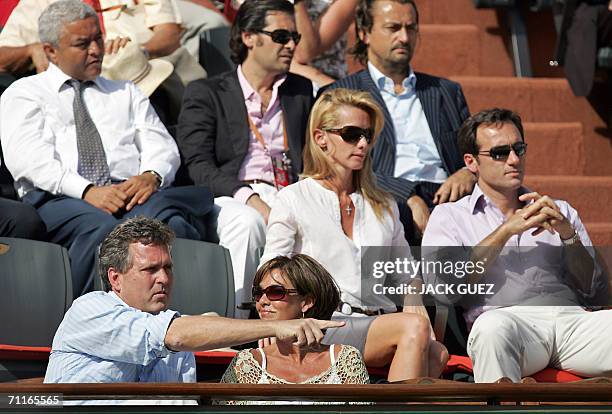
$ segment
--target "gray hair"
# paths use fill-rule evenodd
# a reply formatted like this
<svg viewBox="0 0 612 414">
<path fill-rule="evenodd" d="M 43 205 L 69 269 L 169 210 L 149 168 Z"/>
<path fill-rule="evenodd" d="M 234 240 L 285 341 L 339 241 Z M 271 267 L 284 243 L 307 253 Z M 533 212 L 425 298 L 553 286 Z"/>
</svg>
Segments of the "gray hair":
<svg viewBox="0 0 612 414">
<path fill-rule="evenodd" d="M 68 24 L 91 17 L 95 18 L 99 25 L 98 15 L 94 9 L 80 0 L 61 0 L 51 4 L 43 11 L 38 20 L 39 39 L 43 43 L 49 43 L 55 47 L 58 46 L 60 35 L 63 27 Z"/>
<path fill-rule="evenodd" d="M 99 255 L 98 270 L 106 292 L 112 289 L 108 276 L 108 271 L 111 267 L 124 274 L 132 265 L 132 260 L 129 249 L 130 244 L 139 243 L 146 245 L 165 246 L 170 250 L 171 244 L 175 237 L 174 233 L 169 226 L 158 220 L 143 216 L 139 216 L 134 218 L 129 219 L 115 227 L 106 237 L 102 243 L 99 250 Z"/>
</svg>

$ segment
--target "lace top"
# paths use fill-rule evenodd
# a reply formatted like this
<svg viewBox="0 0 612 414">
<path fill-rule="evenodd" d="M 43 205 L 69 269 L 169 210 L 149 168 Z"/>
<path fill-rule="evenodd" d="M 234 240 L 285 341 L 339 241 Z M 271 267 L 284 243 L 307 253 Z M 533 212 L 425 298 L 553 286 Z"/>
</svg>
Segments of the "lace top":
<svg viewBox="0 0 612 414">
<path fill-rule="evenodd" d="M 360 353 L 356 348 L 346 345 L 342 345 L 336 361 L 334 349 L 334 345 L 330 345 L 330 367 L 324 371 L 300 383 L 301 384 L 369 384 L 369 378 L 366 368 Z M 221 383 L 266 384 L 294 384 L 272 374 L 267 371 L 267 360 L 263 351 L 260 347 L 259 351 L 262 357 L 261 367 L 249 349 L 240 351 L 234 358 L 221 379 Z M 288 402 L 278 401 L 218 401 L 219 404 L 300 404 L 300 402 L 292 401 Z M 310 404 L 313 402 L 301 402 L 301 404 Z"/>
</svg>

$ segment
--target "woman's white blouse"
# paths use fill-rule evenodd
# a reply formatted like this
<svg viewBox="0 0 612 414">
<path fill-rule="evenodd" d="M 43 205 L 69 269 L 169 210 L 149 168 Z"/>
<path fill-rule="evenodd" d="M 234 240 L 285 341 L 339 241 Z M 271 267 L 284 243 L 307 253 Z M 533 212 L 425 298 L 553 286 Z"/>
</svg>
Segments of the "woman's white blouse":
<svg viewBox="0 0 612 414">
<path fill-rule="evenodd" d="M 354 306 L 376 309 L 380 308 L 395 311 L 397 306 L 387 297 L 374 291 L 374 285 L 382 283 L 383 279 L 373 278 L 372 269 L 364 269 L 362 278 L 362 249 L 368 246 L 397 246 L 403 255 L 410 257 L 409 246 L 405 239 L 403 227 L 399 219 L 398 207 L 394 200 L 390 200 L 392 214 L 385 212 L 382 221 L 377 218 L 371 205 L 365 201 L 361 194 L 355 193 L 350 195 L 355 207 L 353 229 L 353 240 L 349 239 L 342 230 L 339 200 L 334 192 L 325 188 L 314 179 L 307 178 L 280 190 L 270 212 L 265 249 L 260 264 L 279 255 L 288 255 L 299 253 L 311 256 L 324 266 L 335 279 L 342 292 L 342 301 Z M 390 249 L 374 249 L 377 255 L 376 260 L 392 260 Z"/>
</svg>

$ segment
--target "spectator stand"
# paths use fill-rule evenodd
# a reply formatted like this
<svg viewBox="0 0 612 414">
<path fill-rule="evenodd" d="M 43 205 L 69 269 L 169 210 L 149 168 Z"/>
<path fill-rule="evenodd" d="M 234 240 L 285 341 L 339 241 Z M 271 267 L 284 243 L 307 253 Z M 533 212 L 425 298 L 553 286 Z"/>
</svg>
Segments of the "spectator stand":
<svg viewBox="0 0 612 414">
<path fill-rule="evenodd" d="M 528 35 L 524 17 L 520 6 L 522 2 L 514 0 L 474 0 L 474 4 L 477 9 L 494 8 L 499 8 L 506 9 L 508 14 L 509 25 L 511 33 L 511 44 L 515 74 L 518 77 L 533 77 L 528 40 Z M 551 7 L 553 0 L 528 0 L 529 6 L 532 11 L 537 11 L 545 7 Z"/>
<path fill-rule="evenodd" d="M 527 30 L 522 8 L 523 2 L 515 0 L 474 0 L 474 4 L 477 9 L 497 8 L 507 10 L 511 35 L 511 44 L 515 74 L 518 77 L 533 77 L 530 55 Z M 563 32 L 562 27 L 569 24 L 568 17 L 563 15 L 564 0 L 528 0 L 529 11 L 536 12 L 552 8 L 556 32 L 559 34 Z M 598 49 L 597 60 L 597 67 L 604 69 L 612 69 L 612 47 L 602 47 Z M 558 66 L 561 59 L 557 50 L 556 56 L 548 62 L 550 66 Z"/>
</svg>

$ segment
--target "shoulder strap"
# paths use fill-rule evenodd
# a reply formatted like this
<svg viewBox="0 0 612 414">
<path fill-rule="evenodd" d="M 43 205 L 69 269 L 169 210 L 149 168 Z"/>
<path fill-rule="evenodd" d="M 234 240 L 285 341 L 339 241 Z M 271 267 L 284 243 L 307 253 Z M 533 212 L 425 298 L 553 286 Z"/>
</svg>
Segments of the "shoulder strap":
<svg viewBox="0 0 612 414">
<path fill-rule="evenodd" d="M 330 353 L 330 361 L 332 369 L 336 370 L 335 369 L 335 362 L 336 364 L 335 357 L 335 352 L 334 345 L 336 344 L 331 344 L 330 347 L 329 351 Z"/>
<path fill-rule="evenodd" d="M 265 354 L 262 348 L 257 348 L 262 358 L 261 364 L 261 368 L 262 372 L 258 383 L 261 384 L 267 384 L 270 382 L 269 381 L 267 377 L 267 372 L 266 370 L 267 362 Z"/>
<path fill-rule="evenodd" d="M 267 362 L 265 354 L 262 348 L 257 348 L 262 358 L 261 367 L 263 371 L 265 371 L 267 366 Z"/>
</svg>

